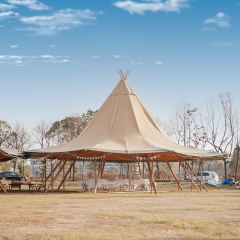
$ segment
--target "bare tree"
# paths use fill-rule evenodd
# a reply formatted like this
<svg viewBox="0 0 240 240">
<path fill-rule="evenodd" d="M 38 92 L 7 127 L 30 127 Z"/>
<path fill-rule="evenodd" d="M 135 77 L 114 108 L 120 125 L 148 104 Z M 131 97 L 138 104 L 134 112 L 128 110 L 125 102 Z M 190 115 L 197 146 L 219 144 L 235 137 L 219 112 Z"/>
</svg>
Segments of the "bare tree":
<svg viewBox="0 0 240 240">
<path fill-rule="evenodd" d="M 8 141 L 8 147 L 19 150 L 24 151 L 30 148 L 32 145 L 31 135 L 29 134 L 27 129 L 24 126 L 17 122 L 13 127 L 12 130 L 10 137 Z M 17 167 L 19 163 L 19 159 L 17 158 L 10 161 L 9 161 L 15 172 Z M 22 159 L 22 163 L 23 175 L 24 173 L 24 164 L 25 160 Z"/>
<path fill-rule="evenodd" d="M 219 95 L 220 104 L 215 104 L 212 100 L 207 103 L 206 110 L 206 115 L 203 117 L 202 115 L 202 125 L 204 126 L 204 130 L 207 137 L 207 141 L 213 148 L 216 152 L 224 153 L 228 152 L 231 157 L 233 146 L 233 141 L 235 132 L 234 127 L 234 119 L 238 110 L 233 110 L 233 105 L 230 93 L 229 93 Z M 227 165 L 230 160 L 223 159 L 224 165 L 225 175 L 225 179 L 227 176 Z"/>
<path fill-rule="evenodd" d="M 169 132 L 172 132 L 172 135 L 178 144 L 181 144 L 185 146 L 191 147 L 200 148 L 204 149 L 206 145 L 206 135 L 203 129 L 203 127 L 196 115 L 198 108 L 193 107 L 188 103 L 183 102 L 179 104 L 178 104 L 176 108 L 175 112 L 173 116 L 170 120 L 170 128 Z"/>
<path fill-rule="evenodd" d="M 11 131 L 11 126 L 6 122 L 2 120 L 0 120 L 0 146 L 6 146 L 6 147 L 8 146 L 8 142 L 11 135 L 12 129 Z"/>
<path fill-rule="evenodd" d="M 47 134 L 50 128 L 50 124 L 49 124 L 44 120 L 42 120 L 35 125 L 32 130 L 33 130 L 33 137 L 34 143 L 39 144 L 41 148 L 49 147 L 52 146 L 52 142 L 50 137 L 49 134 Z"/>
</svg>

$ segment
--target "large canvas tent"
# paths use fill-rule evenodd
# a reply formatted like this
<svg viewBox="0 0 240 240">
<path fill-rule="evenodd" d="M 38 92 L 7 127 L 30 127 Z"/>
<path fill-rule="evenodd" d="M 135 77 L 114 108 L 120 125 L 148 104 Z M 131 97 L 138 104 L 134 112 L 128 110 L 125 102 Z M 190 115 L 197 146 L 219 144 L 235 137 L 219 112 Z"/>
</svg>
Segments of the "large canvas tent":
<svg viewBox="0 0 240 240">
<path fill-rule="evenodd" d="M 79 137 L 68 143 L 59 146 L 29 151 L 26 153 L 32 158 L 41 158 L 45 157 L 53 159 L 55 158 L 68 160 L 71 159 L 75 161 L 80 160 L 93 160 L 101 162 L 100 170 L 103 168 L 104 162 L 108 161 L 117 162 L 134 162 L 146 161 L 151 172 L 150 161 L 165 161 L 170 168 L 169 162 L 179 162 L 183 168 L 181 161 L 198 160 L 218 160 L 226 158 L 228 155 L 179 145 L 173 142 L 169 137 L 165 135 L 161 128 L 130 86 L 127 81 L 128 71 L 125 75 L 120 70 L 121 79 L 117 85 L 103 104 L 97 113 Z"/>
<path fill-rule="evenodd" d="M 23 156 L 23 155 L 20 151 L 13 149 L 2 147 L 0 147 L 0 162 L 3 162 L 8 161 L 14 158 Z"/>
</svg>

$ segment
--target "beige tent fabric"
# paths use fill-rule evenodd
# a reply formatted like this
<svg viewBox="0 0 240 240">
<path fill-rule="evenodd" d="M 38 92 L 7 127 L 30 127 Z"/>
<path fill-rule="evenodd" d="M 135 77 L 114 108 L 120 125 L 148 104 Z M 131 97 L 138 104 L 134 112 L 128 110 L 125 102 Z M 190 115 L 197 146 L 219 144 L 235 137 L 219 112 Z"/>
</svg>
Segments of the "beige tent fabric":
<svg viewBox="0 0 240 240">
<path fill-rule="evenodd" d="M 175 143 L 168 137 L 163 132 L 157 123 L 130 86 L 126 80 L 122 79 L 120 81 L 89 124 L 79 137 L 68 143 L 60 146 L 30 151 L 29 152 L 32 156 L 43 153 L 47 154 L 52 153 L 77 152 L 82 154 L 82 151 L 88 151 L 88 157 L 102 155 L 102 153 L 127 154 L 144 154 L 157 155 L 157 153 L 169 153 L 173 152 L 182 155 L 198 157 L 211 157 L 222 158 L 224 155 L 213 152 L 182 146 Z"/>
<path fill-rule="evenodd" d="M 12 159 L 18 156 L 21 156 L 21 152 L 17 150 L 3 147 L 0 147 L 0 162 L 7 161 Z"/>
</svg>

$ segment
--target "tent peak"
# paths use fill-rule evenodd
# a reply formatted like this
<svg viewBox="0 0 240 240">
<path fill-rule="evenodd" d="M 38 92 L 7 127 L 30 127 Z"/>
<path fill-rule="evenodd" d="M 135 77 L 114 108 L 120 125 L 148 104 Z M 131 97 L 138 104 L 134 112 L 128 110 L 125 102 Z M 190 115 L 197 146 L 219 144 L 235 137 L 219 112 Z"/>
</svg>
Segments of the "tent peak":
<svg viewBox="0 0 240 240">
<path fill-rule="evenodd" d="M 127 70 L 125 74 L 123 73 L 121 69 L 118 71 L 118 72 L 121 78 L 121 80 L 125 80 L 126 82 L 129 72 L 131 72 Z"/>
</svg>

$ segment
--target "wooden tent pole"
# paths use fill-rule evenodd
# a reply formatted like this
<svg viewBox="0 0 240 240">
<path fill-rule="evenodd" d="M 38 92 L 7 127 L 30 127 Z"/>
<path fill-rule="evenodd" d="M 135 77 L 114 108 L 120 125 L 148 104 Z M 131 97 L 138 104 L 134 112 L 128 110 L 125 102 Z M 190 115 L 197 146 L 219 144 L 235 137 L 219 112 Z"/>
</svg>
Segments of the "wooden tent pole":
<svg viewBox="0 0 240 240">
<path fill-rule="evenodd" d="M 202 158 L 200 161 L 200 170 L 201 176 L 200 180 L 202 183 Z M 202 189 L 202 184 L 200 184 L 200 192 Z"/>
<path fill-rule="evenodd" d="M 103 175 L 105 166 L 106 160 L 104 160 L 102 165 L 100 179 L 104 178 L 103 177 Z"/>
<path fill-rule="evenodd" d="M 183 165 L 179 159 L 179 164 L 180 162 L 181 166 L 184 170 L 186 174 L 189 178 L 189 181 L 190 179 L 193 183 L 193 184 L 199 193 L 200 193 L 200 191 L 195 183 L 190 175 L 187 171 L 184 166 L 184 163 Z"/>
<path fill-rule="evenodd" d="M 178 162 L 178 178 L 179 184 L 181 179 L 180 176 L 180 164 Z M 178 184 L 178 189 L 179 191 L 180 187 Z"/>
<path fill-rule="evenodd" d="M 3 185 L 2 184 L 0 180 L 0 187 L 3 191 L 3 192 L 7 193 L 7 191 Z"/>
<path fill-rule="evenodd" d="M 94 177 L 96 183 L 96 158 L 94 161 Z"/>
<path fill-rule="evenodd" d="M 193 170 L 192 171 L 194 175 L 200 183 L 200 188 L 202 185 L 204 189 L 208 192 L 208 190 L 205 185 L 202 181 L 196 174 Z M 186 162 L 186 163 L 190 169 L 191 169 L 190 165 Z"/>
<path fill-rule="evenodd" d="M 52 171 L 48 176 L 45 181 L 46 184 L 47 180 L 51 177 L 51 175 L 57 168 L 59 166 L 61 162 L 61 160 L 60 160 L 55 167 L 54 167 Z M 64 159 L 63 157 L 62 159 Z"/>
<path fill-rule="evenodd" d="M 66 179 L 74 164 L 76 163 L 77 159 L 75 161 L 74 159 L 70 166 L 67 172 L 66 173 L 63 177 L 63 179 L 60 184 L 58 188 L 56 189 L 59 190 L 62 185 L 63 183 L 64 185 L 65 179 Z"/>
<path fill-rule="evenodd" d="M 102 168 L 104 163 L 102 162 L 105 160 L 102 159 L 98 170 L 98 174 L 97 178 L 95 182 L 95 186 L 94 193 L 96 193 L 97 189 L 98 180 L 99 180 L 101 172 L 101 168 Z"/>
<path fill-rule="evenodd" d="M 145 177 L 145 163 L 146 162 L 142 161 L 143 169 L 143 180 Z"/>
<path fill-rule="evenodd" d="M 192 166 L 191 172 L 192 178 L 193 176 L 193 159 L 192 161 L 192 165 L 191 168 Z M 191 184 L 191 192 L 193 187 Z M 190 164 L 189 163 L 189 165 L 190 165 Z"/>
<path fill-rule="evenodd" d="M 157 193 L 157 191 L 154 179 L 151 167 L 150 163 L 147 159 L 147 163 L 151 178 L 151 185 L 153 186 L 155 193 L 156 195 Z"/>
<path fill-rule="evenodd" d="M 139 170 L 140 178 L 142 178 L 141 170 L 139 160 L 137 160 Z"/>
<path fill-rule="evenodd" d="M 183 192 L 183 189 L 181 185 L 179 180 L 177 178 L 171 167 L 171 166 L 167 160 L 165 158 L 166 164 L 167 162 L 168 167 L 170 170 L 173 176 L 178 184 L 178 190 L 180 188 Z"/>
<path fill-rule="evenodd" d="M 52 173 L 53 166 L 52 161 L 52 157 L 51 159 L 51 171 Z M 53 179 L 53 174 L 51 174 L 51 182 Z M 53 193 L 53 184 L 51 188 L 51 189 Z"/>
<path fill-rule="evenodd" d="M 67 162 L 69 160 L 64 161 L 64 159 L 61 160 L 62 165 L 55 176 L 54 177 L 50 184 L 49 185 L 46 189 L 45 192 L 49 192 L 48 191 L 51 186 L 52 184 L 53 186 L 54 181 L 55 181 L 59 174 L 60 173 Z"/>
<path fill-rule="evenodd" d="M 63 190 L 65 190 L 65 179 L 67 176 L 67 174 L 65 178 L 65 165 L 63 168 L 63 173 L 62 171 L 63 177 L 64 180 L 62 180 L 63 184 Z M 59 191 L 59 188 L 58 189 Z"/>
<path fill-rule="evenodd" d="M 169 163 L 169 162 L 166 157 L 164 153 L 163 155 L 164 157 L 169 169 L 170 169 L 171 172 L 173 176 L 178 184 L 178 191 L 180 187 L 181 190 L 183 190 L 182 185 L 181 187 L 180 181 L 176 176 L 173 170 L 172 169 L 170 164 Z"/>
<path fill-rule="evenodd" d="M 45 184 L 45 189 L 46 187 L 46 181 L 47 183 L 46 177 L 47 173 L 46 168 L 46 158 L 44 158 L 44 168 L 43 172 L 44 176 L 43 177 Z"/>
</svg>

